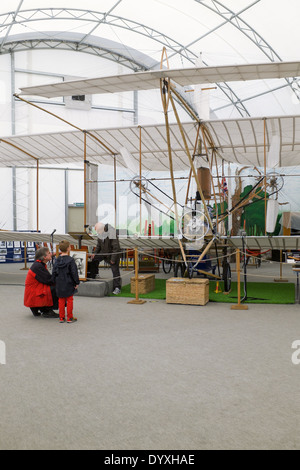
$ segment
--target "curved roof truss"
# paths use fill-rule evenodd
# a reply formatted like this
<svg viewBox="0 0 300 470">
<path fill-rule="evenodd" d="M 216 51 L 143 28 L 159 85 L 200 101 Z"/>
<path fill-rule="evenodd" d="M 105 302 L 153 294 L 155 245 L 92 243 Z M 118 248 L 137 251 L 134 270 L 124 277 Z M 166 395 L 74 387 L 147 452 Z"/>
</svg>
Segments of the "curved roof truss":
<svg viewBox="0 0 300 470">
<path fill-rule="evenodd" d="M 120 16 L 112 15 L 111 11 L 123 0 L 119 0 L 111 10 L 106 13 L 83 9 L 53 8 L 21 10 L 22 0 L 16 11 L 0 15 L 0 34 L 6 32 L 0 41 L 0 54 L 15 51 L 39 48 L 51 48 L 73 50 L 98 55 L 120 63 L 134 70 L 148 70 L 155 67 L 154 63 L 150 65 L 141 61 L 131 60 L 129 56 L 123 55 L 109 49 L 93 45 L 90 35 L 101 23 L 114 27 L 123 28 L 135 33 L 143 35 L 163 45 L 174 55 L 178 54 L 194 64 L 197 55 L 189 48 L 193 44 L 200 41 L 202 37 L 198 38 L 188 45 L 184 45 L 163 33 L 145 25 Z M 17 24 L 24 24 L 29 22 L 51 20 L 73 20 L 86 21 L 94 24 L 90 32 L 74 40 L 63 36 L 58 31 L 54 36 L 48 37 L 45 33 L 40 36 L 30 40 L 25 38 L 14 42 L 9 37 L 9 33 L 12 27 Z M 205 36 L 211 34 L 229 22 L 245 35 L 267 56 L 270 61 L 281 60 L 279 56 L 269 44 L 247 23 L 241 18 L 241 14 L 262 0 L 256 0 L 241 11 L 235 13 L 218 0 L 193 0 L 225 19 L 221 24 L 209 31 Z M 241 116 L 251 116 L 245 104 L 227 83 L 217 83 L 218 87 L 225 94 L 231 105 L 235 107 Z M 289 85 L 299 100 L 300 94 L 298 81 L 291 79 L 286 79 L 287 87 Z"/>
<path fill-rule="evenodd" d="M 54 49 L 67 50 L 86 53 L 98 56 L 118 63 L 134 71 L 141 70 L 145 71 L 157 66 L 158 62 L 132 48 L 124 47 L 119 43 L 103 38 L 92 36 L 84 40 L 85 35 L 78 33 L 71 33 L 46 31 L 42 33 L 36 32 L 32 33 L 28 33 L 10 36 L 6 42 L 0 48 L 2 54 L 16 52 L 25 51 L 35 49 Z"/>
</svg>

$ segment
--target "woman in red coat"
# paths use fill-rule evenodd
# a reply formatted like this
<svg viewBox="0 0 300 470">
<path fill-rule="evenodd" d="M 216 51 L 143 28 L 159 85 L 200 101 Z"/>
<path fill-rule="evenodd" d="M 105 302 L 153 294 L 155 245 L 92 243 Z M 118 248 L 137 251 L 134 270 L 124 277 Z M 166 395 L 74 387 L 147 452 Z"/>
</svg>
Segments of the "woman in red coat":
<svg viewBox="0 0 300 470">
<path fill-rule="evenodd" d="M 49 248 L 44 247 L 38 250 L 35 255 L 35 261 L 28 272 L 25 282 L 24 305 L 30 308 L 34 316 L 40 316 L 42 312 L 44 317 L 53 318 L 58 318 L 59 315 L 53 311 L 53 308 L 57 309 L 57 299 L 51 275 L 47 269 L 46 263 L 51 260 L 51 254 Z"/>
</svg>

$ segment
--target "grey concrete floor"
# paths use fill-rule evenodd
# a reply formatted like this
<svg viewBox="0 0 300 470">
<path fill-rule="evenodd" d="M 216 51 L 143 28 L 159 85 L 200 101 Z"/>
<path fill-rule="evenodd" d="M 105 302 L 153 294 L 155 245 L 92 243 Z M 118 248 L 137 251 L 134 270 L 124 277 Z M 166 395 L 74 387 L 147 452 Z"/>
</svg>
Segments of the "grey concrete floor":
<svg viewBox="0 0 300 470">
<path fill-rule="evenodd" d="M 299 427 L 300 423 L 299 377 L 300 365 L 292 363 L 293 342 L 300 339 L 300 305 L 249 305 L 248 311 L 233 311 L 228 304 L 209 303 L 204 307 L 169 305 L 161 300 L 149 300 L 143 305 L 128 304 L 125 298 L 108 297 L 102 298 L 76 297 L 74 304 L 78 323 L 71 325 L 61 324 L 55 319 L 34 318 L 28 309 L 23 306 L 24 280 L 27 272 L 20 271 L 21 265 L 1 265 L 0 270 L 0 340 L 6 345 L 6 365 L 0 365 L 0 449 L 102 449 L 106 450 L 205 449 L 300 449 Z M 249 280 L 255 278 L 272 282 L 274 277 L 279 277 L 278 263 L 265 263 L 261 268 L 249 267 Z M 293 283 L 295 278 L 290 266 L 284 266 L 283 274 Z M 110 276 L 110 270 L 102 270 L 101 277 Z"/>
</svg>

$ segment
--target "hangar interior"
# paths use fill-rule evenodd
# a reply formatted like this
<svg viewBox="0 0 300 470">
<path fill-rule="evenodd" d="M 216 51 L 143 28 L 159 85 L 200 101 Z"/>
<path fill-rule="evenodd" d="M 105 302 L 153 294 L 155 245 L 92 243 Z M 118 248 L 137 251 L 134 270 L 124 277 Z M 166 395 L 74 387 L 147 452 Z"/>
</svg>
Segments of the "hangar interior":
<svg viewBox="0 0 300 470">
<path fill-rule="evenodd" d="M 300 120 L 299 1 L 291 0 L 284 9 L 280 0 L 187 0 L 153 0 L 142 3 L 135 0 L 109 0 L 67 1 L 14 0 L 0 7 L 0 232 L 0 290 L 3 301 L 0 311 L 0 350 L 1 399 L 0 449 L 196 450 L 213 449 L 299 449 L 299 402 L 295 401 L 300 351 L 296 332 L 299 328 L 300 274 Z M 69 240 L 81 280 L 73 301 L 78 325 L 61 327 L 57 319 L 35 318 L 23 304 L 25 281 L 38 248 L 48 247 L 53 257 L 47 268 L 51 274 L 61 240 Z M 110 264 L 103 260 L 92 277 L 89 264 L 98 239 L 95 224 L 100 221 L 116 228 L 119 242 L 121 293 L 113 295 L 115 285 Z"/>
</svg>

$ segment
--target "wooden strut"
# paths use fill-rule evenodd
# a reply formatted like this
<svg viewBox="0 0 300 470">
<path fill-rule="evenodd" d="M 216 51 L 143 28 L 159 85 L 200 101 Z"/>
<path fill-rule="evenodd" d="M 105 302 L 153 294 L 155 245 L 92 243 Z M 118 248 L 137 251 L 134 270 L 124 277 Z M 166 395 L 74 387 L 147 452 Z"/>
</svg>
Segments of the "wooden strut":
<svg viewBox="0 0 300 470">
<path fill-rule="evenodd" d="M 213 244 L 215 243 L 215 239 L 213 238 L 208 244 L 201 254 L 200 255 L 197 261 L 196 260 L 196 264 L 197 264 L 203 259 L 206 254 L 210 249 Z"/>
<path fill-rule="evenodd" d="M 161 78 L 160 83 L 161 94 L 163 105 L 164 115 L 165 119 L 168 150 L 169 162 L 171 181 L 173 197 L 174 204 L 175 220 L 176 220 L 177 234 L 179 231 L 179 221 L 177 203 L 176 189 L 175 185 L 174 176 L 173 164 L 171 146 L 170 132 L 168 116 L 168 107 L 170 95 L 167 90 L 169 87 L 169 81 Z M 187 266 L 186 257 L 184 249 L 182 243 L 180 239 L 178 239 L 179 244 L 182 256 L 186 266 Z M 166 93 L 169 95 L 166 98 Z"/>
<path fill-rule="evenodd" d="M 209 132 L 207 128 L 203 123 L 201 127 L 203 137 L 203 141 L 204 141 L 207 154 L 208 154 L 208 147 L 206 143 L 207 139 L 209 144 L 212 150 L 211 167 L 211 172 L 212 170 L 213 160 L 214 160 L 216 168 L 217 174 L 217 181 L 219 194 L 221 194 L 220 180 L 218 171 L 217 160 L 217 154 L 215 146 L 212 137 Z M 210 172 L 211 182 L 211 183 L 213 190 L 215 204 L 216 210 L 217 208 L 217 201 L 214 183 L 213 180 L 212 174 Z M 217 209 L 216 212 L 216 227 L 218 227 L 218 224 L 222 222 L 224 218 L 219 220 L 219 217 Z M 224 197 L 221 197 L 221 206 L 222 208 L 222 203 L 224 203 Z M 224 162 L 223 158 L 222 160 L 222 164 Z M 225 218 L 229 216 L 227 214 Z M 222 212 L 224 211 L 221 208 Z"/>
<path fill-rule="evenodd" d="M 244 304 L 241 304 L 241 290 L 240 271 L 241 273 L 240 264 L 240 249 L 238 248 L 236 253 L 237 273 L 237 281 L 238 299 L 238 303 L 234 305 L 231 306 L 231 309 L 234 310 L 248 310 L 248 306 Z"/>
<path fill-rule="evenodd" d="M 144 188 L 142 186 L 142 126 L 139 126 L 139 179 L 140 177 L 139 186 L 139 194 L 140 214 L 140 232 L 141 234 L 142 226 L 142 193 L 143 193 L 147 194 L 165 207 L 168 211 L 173 212 L 171 208 L 166 205 L 152 194 Z M 116 182 L 116 177 L 115 180 Z"/>
<path fill-rule="evenodd" d="M 274 281 L 275 282 L 288 282 L 288 279 L 283 278 L 282 275 L 283 274 L 282 271 L 282 250 L 280 250 L 280 276 L 279 278 L 275 278 Z"/>
<path fill-rule="evenodd" d="M 115 210 L 114 219 L 114 226 L 117 227 L 117 183 L 116 185 L 117 170 L 116 157 L 114 154 L 114 212 Z"/>
<path fill-rule="evenodd" d="M 140 213 L 140 234 L 142 234 L 142 129 L 140 125 L 139 127 L 139 172 L 140 182 L 139 186 L 140 186 L 139 191 L 139 195 Z"/>
<path fill-rule="evenodd" d="M 139 299 L 139 283 L 138 274 L 139 270 L 138 253 L 138 249 L 136 246 L 134 249 L 134 259 L 135 279 L 135 291 L 136 296 L 135 299 L 132 300 L 127 302 L 129 304 L 138 304 L 140 305 L 146 303 L 146 301 L 141 299 Z"/>
<path fill-rule="evenodd" d="M 263 119 L 264 125 L 264 188 L 265 192 L 264 201 L 264 209 L 265 227 L 265 235 L 267 234 L 266 227 L 267 208 L 267 187 L 266 170 L 267 166 L 266 157 L 266 118 Z"/>
<path fill-rule="evenodd" d="M 187 205 L 188 201 L 189 192 L 191 183 L 192 173 L 192 169 L 190 169 L 190 171 L 188 179 L 188 183 L 187 190 L 186 194 L 185 205 Z M 197 149 L 199 136 L 200 128 L 200 124 L 198 124 L 197 133 L 194 147 L 193 160 L 194 161 Z"/>
<path fill-rule="evenodd" d="M 204 211 L 208 221 L 210 227 L 213 233 L 213 227 L 211 219 L 209 214 L 204 196 L 198 178 L 193 160 L 191 156 L 182 125 L 179 118 L 173 98 L 171 93 L 169 93 L 170 99 L 173 109 L 180 131 L 181 135 L 185 148 L 185 150 L 189 160 L 193 175 L 195 179 L 200 196 L 204 207 Z"/>
<path fill-rule="evenodd" d="M 189 150 L 184 131 L 177 112 L 173 98 L 171 93 L 169 93 L 170 101 L 172 105 L 173 109 L 181 134 L 184 144 L 187 156 L 188 156 L 193 175 L 196 182 L 197 188 L 204 206 L 204 211 L 209 223 L 210 227 L 212 231 L 212 233 L 214 229 L 212 223 L 207 207 L 205 199 L 203 194 L 202 189 L 199 183 L 198 177 L 195 168 L 194 163 Z"/>
<path fill-rule="evenodd" d="M 195 179 L 200 196 L 203 203 L 204 209 L 205 214 L 208 220 L 212 233 L 214 230 L 210 216 L 208 212 L 207 206 L 198 178 L 195 168 L 194 163 L 190 154 L 185 135 L 176 109 L 174 101 L 170 92 L 170 99 L 181 133 L 184 143 L 187 155 L 189 159 L 193 175 Z M 211 247 L 215 241 L 214 237 L 209 243 L 205 249 L 200 255 L 196 263 L 196 264 L 200 262 L 204 257 Z M 184 260 L 187 265 L 185 256 L 184 255 Z M 179 246 L 183 247 L 182 246 L 181 241 Z"/>
<path fill-rule="evenodd" d="M 217 280 L 222 280 L 220 276 L 212 273 L 210 273 L 204 270 L 201 270 L 197 268 L 194 270 L 201 274 L 203 274 L 207 276 L 211 277 Z"/>
<path fill-rule="evenodd" d="M 175 218 L 176 222 L 177 234 L 179 231 L 179 223 L 177 203 L 176 189 L 175 185 L 172 155 L 171 146 L 170 132 L 168 115 L 168 111 L 170 96 L 170 83 L 169 79 L 160 79 L 160 90 L 166 127 L 166 131 L 168 151 L 169 163 L 170 172 L 172 189 L 174 206 Z M 166 48 L 164 46 L 162 53 L 160 67 L 162 70 L 164 58 L 167 62 L 167 66 L 169 69 L 169 65 Z M 186 266 L 187 266 L 185 252 L 181 240 L 178 239 L 182 256 Z"/>
<path fill-rule="evenodd" d="M 160 67 L 160 69 L 163 69 L 163 63 L 165 59 L 167 63 L 167 67 L 169 70 L 169 64 L 167 52 L 166 47 L 163 47 L 161 58 Z"/>
<path fill-rule="evenodd" d="M 13 96 L 26 103 L 58 119 L 76 129 L 79 131 L 84 133 L 84 232 L 86 228 L 86 221 L 87 223 L 86 216 L 87 216 L 86 209 L 86 190 L 87 180 L 86 176 L 87 152 L 87 141 L 86 136 L 88 135 L 94 139 L 111 154 L 115 159 L 115 152 L 114 152 L 96 136 L 92 132 L 82 129 L 57 115 L 21 97 L 17 94 L 14 94 Z M 26 154 L 37 160 L 37 166 L 38 164 L 38 159 L 29 154 L 29 153 L 21 150 Z M 17 148 L 15 145 L 2 139 L 2 141 Z M 39 224 L 38 217 L 38 209 L 37 212 L 37 228 Z M 37 200 L 38 198 L 38 188 L 37 190 Z"/>
<path fill-rule="evenodd" d="M 36 179 L 36 215 L 37 219 L 36 220 L 37 226 L 36 230 L 38 233 L 39 229 L 39 159 L 28 152 L 22 149 L 16 145 L 4 139 L 0 139 L 0 143 L 2 142 L 13 147 L 36 161 L 37 176 Z"/>
<path fill-rule="evenodd" d="M 24 267 L 22 268 L 19 269 L 21 270 L 29 270 L 29 268 L 27 266 L 27 242 L 24 242 Z"/>
<path fill-rule="evenodd" d="M 126 266 L 125 271 L 129 271 L 133 268 L 130 267 L 129 269 L 129 250 L 130 249 L 126 248 Z"/>
<path fill-rule="evenodd" d="M 202 137 L 205 148 L 205 150 L 208 158 L 209 151 L 208 153 L 208 147 L 206 141 L 207 137 L 205 133 L 206 128 L 202 123 L 201 125 L 201 129 Z M 214 184 L 212 174 L 211 172 L 212 170 L 213 157 L 211 160 L 210 169 L 210 176 L 211 184 L 213 191 L 214 198 L 215 204 L 216 209 L 217 207 L 217 202 Z M 216 218 L 217 220 L 218 223 L 218 213 Z"/>
<path fill-rule="evenodd" d="M 211 166 L 212 168 L 213 158 L 215 158 L 215 163 L 217 168 L 217 164 L 216 160 L 218 152 L 214 144 L 213 139 L 207 127 L 203 124 L 201 124 L 201 128 L 203 137 L 203 141 L 206 149 L 207 154 L 208 153 L 208 149 L 206 141 L 207 140 L 209 145 L 213 152 L 213 156 L 211 162 Z M 232 214 L 238 210 L 242 207 L 249 201 L 253 198 L 253 194 L 251 193 L 250 192 L 249 196 L 238 204 L 236 206 L 233 210 L 231 210 L 230 214 Z M 218 219 L 218 213 L 217 216 L 217 224 L 218 224 L 224 221 L 229 215 L 229 212 Z M 214 194 L 214 198 L 216 206 L 217 208 L 216 196 L 214 188 L 213 182 L 212 180 L 212 185 Z M 220 193 L 220 191 L 219 176 L 217 171 L 217 178 L 219 190 Z M 218 157 L 222 158 L 221 156 Z"/>
<path fill-rule="evenodd" d="M 87 141 L 86 134 L 84 131 L 84 225 L 83 230 L 84 232 L 86 227 L 87 221 L 87 210 L 86 206 L 87 196 L 87 160 L 86 156 L 87 152 Z"/>
<path fill-rule="evenodd" d="M 192 173 L 195 179 L 200 196 L 204 206 L 204 210 L 212 232 L 214 231 L 212 223 L 207 207 L 206 203 L 195 169 L 193 160 L 190 154 L 189 150 L 183 129 L 172 97 L 172 92 L 176 96 L 197 122 L 199 123 L 199 119 L 197 117 L 176 91 L 168 79 L 160 79 L 160 87 L 164 114 L 165 118 L 167 138 L 170 172 L 172 184 L 173 198 L 175 206 L 175 215 L 177 226 L 177 231 L 179 228 L 178 214 L 177 207 L 176 190 L 174 181 L 174 177 L 170 137 L 168 114 L 168 109 L 169 101 L 171 102 L 182 137 L 190 164 Z M 212 245 L 215 241 L 214 237 L 208 244 L 204 251 L 200 255 L 197 263 L 201 261 Z M 181 240 L 178 240 L 183 258 L 186 266 L 187 266 L 186 256 L 184 250 Z M 163 51 L 163 55 L 167 52 Z"/>
<path fill-rule="evenodd" d="M 191 117 L 198 123 L 200 123 L 199 119 L 194 112 L 182 98 L 179 93 L 175 90 L 175 89 L 171 84 L 172 92 L 180 102 L 186 110 Z"/>
<path fill-rule="evenodd" d="M 37 207 L 36 207 L 37 225 L 37 233 L 39 230 L 39 160 L 37 160 L 37 166 L 36 183 L 36 203 Z"/>
</svg>

